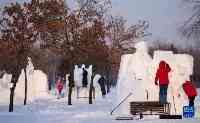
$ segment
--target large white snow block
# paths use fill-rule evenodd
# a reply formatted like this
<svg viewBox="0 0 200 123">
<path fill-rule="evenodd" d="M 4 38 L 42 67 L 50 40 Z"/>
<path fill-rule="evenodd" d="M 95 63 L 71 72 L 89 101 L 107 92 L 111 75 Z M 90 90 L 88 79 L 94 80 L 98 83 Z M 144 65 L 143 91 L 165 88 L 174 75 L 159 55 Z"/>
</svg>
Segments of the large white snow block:
<svg viewBox="0 0 200 123">
<path fill-rule="evenodd" d="M 155 51 L 152 59 L 148 53 L 147 46 L 146 42 L 140 42 L 135 45 L 136 51 L 134 54 L 127 54 L 122 56 L 120 66 L 118 78 L 117 89 L 118 87 L 117 94 L 117 100 L 116 104 L 120 103 L 130 92 L 134 94 L 128 98 L 119 108 L 117 112 L 119 114 L 125 114 L 130 115 L 129 108 L 129 102 L 134 101 L 158 101 L 159 93 L 159 87 L 154 84 L 155 75 L 160 61 L 163 60 L 168 63 L 172 70 L 169 74 L 170 83 L 168 87 L 168 102 L 171 103 L 171 114 L 182 114 L 182 107 L 188 103 L 188 99 L 182 90 L 182 84 L 187 80 L 189 80 L 189 76 L 193 74 L 193 57 L 189 55 L 185 54 L 175 54 L 171 51 Z M 180 94 L 180 97 L 177 95 Z"/>
</svg>

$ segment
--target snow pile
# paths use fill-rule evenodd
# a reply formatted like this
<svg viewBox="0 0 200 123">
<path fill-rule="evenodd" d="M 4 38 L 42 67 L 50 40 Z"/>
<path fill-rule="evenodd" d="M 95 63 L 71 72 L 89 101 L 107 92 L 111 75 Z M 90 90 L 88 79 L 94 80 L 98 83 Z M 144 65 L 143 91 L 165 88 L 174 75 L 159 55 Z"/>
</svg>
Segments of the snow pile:
<svg viewBox="0 0 200 123">
<path fill-rule="evenodd" d="M 134 54 L 126 54 L 121 57 L 120 69 L 118 79 L 117 103 L 115 104 L 119 104 L 129 93 L 134 93 L 118 108 L 117 114 L 126 115 L 130 115 L 129 106 L 129 102 L 134 101 L 158 101 L 159 87 L 154 84 L 154 80 L 157 68 L 161 60 L 165 60 L 169 64 L 172 69 L 169 75 L 170 83 L 168 89 L 168 102 L 171 103 L 171 114 L 182 114 L 182 106 L 187 105 L 188 100 L 186 96 L 182 90 L 181 92 L 181 87 L 182 83 L 189 79 L 189 76 L 193 74 L 193 57 L 189 55 L 185 54 L 175 54 L 171 51 L 155 51 L 152 59 L 148 53 L 147 43 L 143 42 L 140 42 L 135 45 L 136 51 Z M 182 97 L 177 97 L 179 93 Z"/>
</svg>

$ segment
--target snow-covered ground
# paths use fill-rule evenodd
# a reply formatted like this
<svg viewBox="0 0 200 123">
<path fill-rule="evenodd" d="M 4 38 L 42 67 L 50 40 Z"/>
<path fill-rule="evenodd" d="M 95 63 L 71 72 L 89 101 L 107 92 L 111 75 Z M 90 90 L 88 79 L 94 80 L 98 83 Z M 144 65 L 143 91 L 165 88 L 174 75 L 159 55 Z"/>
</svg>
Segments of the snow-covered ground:
<svg viewBox="0 0 200 123">
<path fill-rule="evenodd" d="M 90 105 L 88 104 L 88 100 L 84 99 L 73 99 L 73 105 L 68 107 L 67 103 L 67 99 L 63 98 L 58 100 L 55 96 L 51 96 L 41 97 L 42 98 L 36 100 L 32 103 L 25 106 L 19 105 L 14 107 L 14 112 L 9 114 L 8 109 L 8 105 L 6 105 L 0 104 L 0 122 L 3 123 L 57 123 L 116 123 L 114 122 L 121 123 L 131 123 L 135 122 L 150 123 L 161 123 L 159 122 L 168 123 L 180 123 L 199 123 L 200 121 L 200 120 L 196 119 L 192 119 L 172 120 L 162 120 L 158 119 L 150 120 L 149 119 L 143 120 L 141 120 L 119 121 L 115 120 L 115 116 L 110 116 L 110 112 L 113 107 L 114 102 L 114 98 L 116 95 L 115 89 L 113 90 L 112 88 L 112 92 L 104 99 L 98 96 L 94 103 L 95 104 Z"/>
</svg>

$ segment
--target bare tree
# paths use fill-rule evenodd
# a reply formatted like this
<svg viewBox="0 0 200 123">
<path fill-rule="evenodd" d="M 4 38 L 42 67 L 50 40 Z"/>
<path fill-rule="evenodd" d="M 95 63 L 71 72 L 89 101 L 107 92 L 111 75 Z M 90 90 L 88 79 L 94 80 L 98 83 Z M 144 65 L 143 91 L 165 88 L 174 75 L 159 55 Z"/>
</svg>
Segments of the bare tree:
<svg viewBox="0 0 200 123">
<path fill-rule="evenodd" d="M 192 9 L 193 11 L 191 15 L 180 28 L 180 33 L 181 31 L 182 35 L 189 39 L 191 39 L 191 41 L 197 41 L 194 43 L 198 46 L 196 47 L 200 46 L 198 44 L 200 43 L 198 43 L 200 40 L 199 41 L 200 35 L 200 1 L 198 0 L 182 0 L 184 1 L 188 4 L 192 5 L 193 9 Z"/>
<path fill-rule="evenodd" d="M 35 43 L 36 34 L 32 33 L 34 30 L 32 23 L 29 23 L 29 15 L 27 9 L 21 5 L 17 3 L 13 4 L 12 2 L 11 5 L 7 6 L 3 9 L 3 16 L 1 20 L 1 24 L 0 29 L 2 34 L 1 39 L 1 45 L 3 45 L 1 51 L 2 49 L 1 55 L 3 64 L 0 69 L 7 70 L 5 71 L 12 74 L 12 82 L 11 80 L 12 85 L 10 89 L 11 91 L 10 95 L 10 99 L 9 112 L 13 111 L 13 103 L 14 93 L 17 81 L 21 72 L 21 69 L 24 69 L 25 75 L 25 94 L 24 105 L 26 104 L 27 94 L 27 80 L 26 71 L 27 59 L 29 55 L 29 50 L 33 45 L 34 41 Z"/>
<path fill-rule="evenodd" d="M 136 41 L 137 43 L 137 39 L 140 39 L 145 37 L 151 35 L 147 30 L 149 27 L 149 23 L 146 21 L 140 21 L 136 24 L 129 27 L 127 27 L 126 22 L 126 20 L 122 17 L 118 16 L 114 17 L 111 16 L 110 18 L 107 26 L 108 30 L 108 37 L 110 38 L 111 42 L 111 46 L 119 49 L 123 52 L 125 53 L 128 52 L 134 52 L 134 45 Z"/>
</svg>

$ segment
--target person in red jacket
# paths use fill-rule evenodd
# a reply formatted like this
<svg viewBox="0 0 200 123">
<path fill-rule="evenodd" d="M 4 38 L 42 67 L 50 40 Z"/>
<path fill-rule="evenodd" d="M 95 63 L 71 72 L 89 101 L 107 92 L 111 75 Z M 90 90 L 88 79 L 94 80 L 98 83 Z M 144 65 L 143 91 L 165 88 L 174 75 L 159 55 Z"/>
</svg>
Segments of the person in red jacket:
<svg viewBox="0 0 200 123">
<path fill-rule="evenodd" d="M 187 82 L 183 83 L 182 87 L 183 86 L 184 93 L 185 92 L 188 97 L 189 102 L 189 106 L 193 106 L 192 107 L 194 106 L 194 102 L 196 95 L 197 97 L 197 92 L 196 88 L 192 83 L 191 81 L 185 81 Z"/>
<path fill-rule="evenodd" d="M 63 84 L 60 78 L 59 78 L 56 83 L 56 87 L 58 91 L 58 98 L 57 96 L 58 100 L 60 98 L 63 87 Z"/>
<path fill-rule="evenodd" d="M 162 104 L 167 103 L 167 92 L 169 81 L 168 73 L 172 70 L 171 69 L 169 65 L 169 64 L 162 60 L 161 62 L 160 60 L 159 67 L 157 70 L 155 78 L 155 85 L 158 85 L 158 80 L 159 82 L 159 89 L 160 87 L 159 94 L 159 100 Z"/>
</svg>

